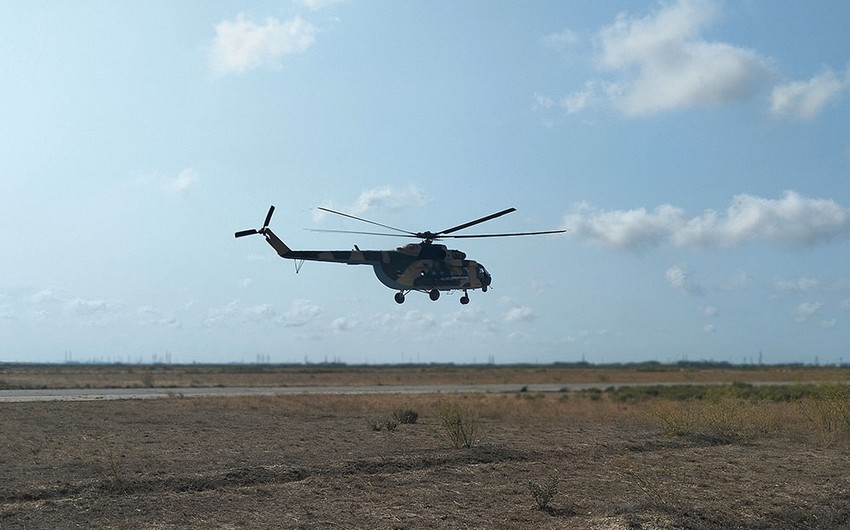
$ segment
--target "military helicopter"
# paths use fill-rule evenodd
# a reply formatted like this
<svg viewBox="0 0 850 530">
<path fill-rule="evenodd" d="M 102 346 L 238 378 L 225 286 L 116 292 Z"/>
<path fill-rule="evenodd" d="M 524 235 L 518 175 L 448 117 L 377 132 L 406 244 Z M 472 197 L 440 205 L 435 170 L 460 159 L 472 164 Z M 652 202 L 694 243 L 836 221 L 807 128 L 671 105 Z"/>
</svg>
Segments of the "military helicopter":
<svg viewBox="0 0 850 530">
<path fill-rule="evenodd" d="M 377 277 L 385 286 L 397 291 L 393 299 L 399 304 L 403 304 L 406 295 L 412 291 L 427 293 L 432 301 L 438 300 L 442 291 L 462 290 L 461 305 L 469 304 L 468 290 L 480 289 L 485 293 L 493 282 L 490 273 L 478 262 L 466 259 L 466 253 L 433 242 L 449 238 L 481 238 L 537 235 L 561 233 L 566 230 L 467 235 L 454 235 L 459 231 L 513 212 L 516 208 L 509 208 L 453 227 L 438 231 L 412 232 L 322 207 L 319 210 L 381 227 L 397 233 L 317 229 L 310 231 L 343 233 L 380 236 L 407 237 L 420 239 L 420 243 L 410 243 L 392 250 L 361 250 L 356 244 L 353 250 L 291 250 L 269 227 L 275 208 L 272 204 L 261 228 L 244 230 L 235 233 L 236 238 L 260 233 L 282 258 L 296 260 L 296 273 L 305 261 L 343 263 L 351 265 L 371 265 Z"/>
</svg>

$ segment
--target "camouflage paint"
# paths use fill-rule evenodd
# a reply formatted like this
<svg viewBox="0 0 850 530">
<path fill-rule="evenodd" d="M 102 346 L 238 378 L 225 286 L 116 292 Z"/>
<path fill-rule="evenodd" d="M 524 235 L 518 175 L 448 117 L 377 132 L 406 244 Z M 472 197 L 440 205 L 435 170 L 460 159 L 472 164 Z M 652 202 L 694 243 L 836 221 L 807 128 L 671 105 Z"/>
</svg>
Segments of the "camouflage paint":
<svg viewBox="0 0 850 530">
<path fill-rule="evenodd" d="M 349 251 L 326 250 L 316 251 L 292 250 L 268 227 L 262 231 L 268 242 L 282 258 L 296 260 L 341 263 L 352 265 L 371 265 L 379 281 L 391 289 L 402 291 L 428 291 L 435 289 L 442 291 L 477 289 L 486 289 L 490 285 L 491 277 L 484 267 L 472 260 L 466 260 L 466 254 L 459 250 L 449 249 L 444 245 L 426 242 L 406 245 L 395 250 L 370 250 L 362 251 L 356 248 Z"/>
</svg>

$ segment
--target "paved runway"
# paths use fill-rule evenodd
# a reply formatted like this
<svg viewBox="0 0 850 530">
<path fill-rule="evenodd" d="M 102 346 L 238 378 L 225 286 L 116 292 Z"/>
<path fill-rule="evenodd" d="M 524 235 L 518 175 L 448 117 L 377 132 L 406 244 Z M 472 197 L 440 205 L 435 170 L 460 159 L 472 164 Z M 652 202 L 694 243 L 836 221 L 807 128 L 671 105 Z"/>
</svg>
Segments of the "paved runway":
<svg viewBox="0 0 850 530">
<path fill-rule="evenodd" d="M 30 389 L 0 390 L 0 403 L 47 401 L 79 401 L 149 399 L 176 397 L 256 396 L 273 395 L 340 394 L 404 394 L 501 393 L 538 392 L 548 393 L 597 389 L 601 390 L 626 386 L 680 385 L 689 383 L 656 382 L 658 383 L 596 383 L 534 384 L 522 385 L 518 384 L 414 385 L 334 386 L 235 387 L 132 388 L 74 389 Z M 786 385 L 803 384 L 808 382 L 774 381 L 776 382 L 747 382 L 747 384 L 758 386 L 767 385 Z M 727 384 L 720 382 L 699 384 Z"/>
<path fill-rule="evenodd" d="M 196 387 L 174 388 L 139 388 L 73 389 L 46 389 L 0 390 L 0 402 L 66 401 L 118 400 L 133 399 L 150 399 L 172 397 L 196 397 L 274 395 L 323 394 L 415 394 L 487 392 L 491 393 L 540 392 L 559 392 L 595 388 L 604 389 L 613 385 L 581 384 L 564 385 L 560 384 L 508 385 L 504 384 L 484 384 L 482 385 L 423 385 L 377 386 L 298 386 L 276 387 Z"/>
</svg>

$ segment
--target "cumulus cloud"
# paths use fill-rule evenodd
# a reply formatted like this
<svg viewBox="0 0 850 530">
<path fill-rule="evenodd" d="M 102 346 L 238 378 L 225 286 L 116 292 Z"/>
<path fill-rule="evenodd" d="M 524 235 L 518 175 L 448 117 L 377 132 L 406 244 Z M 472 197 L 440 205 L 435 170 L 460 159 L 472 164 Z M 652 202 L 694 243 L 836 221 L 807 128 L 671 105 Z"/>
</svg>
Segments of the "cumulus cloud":
<svg viewBox="0 0 850 530">
<path fill-rule="evenodd" d="M 193 168 L 187 168 L 180 172 L 176 177 L 170 178 L 166 178 L 163 183 L 163 189 L 167 194 L 181 196 L 186 194 L 199 180 L 198 172 Z"/>
<path fill-rule="evenodd" d="M 210 64 L 215 75 L 242 74 L 261 67 L 278 68 L 282 57 L 304 52 L 314 41 L 316 29 L 313 25 L 299 17 L 283 22 L 276 18 L 269 17 L 261 24 L 248 20 L 242 13 L 233 20 L 225 20 L 215 26 L 216 35 L 210 50 Z"/>
<path fill-rule="evenodd" d="M 352 204 L 343 208 L 345 212 L 361 215 L 370 211 L 382 209 L 391 210 L 399 210 L 411 206 L 420 206 L 426 204 L 429 200 L 425 192 L 412 185 L 404 189 L 399 189 L 389 186 L 380 186 L 362 192 Z M 326 217 L 328 213 L 318 210 L 314 214 L 314 219 L 319 222 Z M 329 208 L 334 209 L 333 203 L 329 201 L 324 204 Z"/>
<path fill-rule="evenodd" d="M 671 236 L 671 232 L 684 224 L 684 212 L 679 208 L 668 205 L 663 205 L 650 212 L 643 208 L 628 210 L 603 211 L 595 208 L 586 203 L 580 203 L 564 218 L 564 225 L 570 237 L 582 239 L 623 250 L 640 251 L 657 245 Z"/>
<path fill-rule="evenodd" d="M 819 287 L 820 283 L 817 279 L 803 277 L 793 280 L 776 280 L 776 286 L 777 288 L 784 291 L 793 291 L 802 292 L 809 291 L 818 287 Z"/>
<path fill-rule="evenodd" d="M 337 335 L 349 330 L 354 329 L 357 325 L 357 320 L 347 317 L 338 317 L 331 322 L 331 328 L 333 333 Z"/>
<path fill-rule="evenodd" d="M 422 205 L 428 202 L 428 198 L 424 192 L 414 186 L 410 186 L 406 189 L 400 190 L 387 186 L 375 188 L 362 192 L 351 208 L 354 213 L 364 213 L 368 211 L 381 208 L 385 208 L 393 210 L 401 209 L 411 205 Z"/>
<path fill-rule="evenodd" d="M 798 305 L 793 312 L 794 317 L 796 322 L 801 323 L 807 322 L 821 310 L 824 304 L 821 302 L 805 302 Z"/>
<path fill-rule="evenodd" d="M 559 50 L 571 47 L 580 42 L 580 38 L 578 33 L 566 27 L 564 30 L 556 33 L 549 34 L 541 38 L 541 42 L 546 45 Z"/>
<path fill-rule="evenodd" d="M 313 11 L 318 11 L 336 4 L 344 2 L 346 0 L 296 0 L 296 2 L 304 6 Z"/>
<path fill-rule="evenodd" d="M 292 327 L 302 327 L 316 320 L 321 314 L 321 309 L 310 300 L 293 300 L 289 310 L 282 313 L 272 304 L 263 303 L 245 306 L 235 301 L 229 303 L 222 307 L 211 310 L 209 315 L 204 321 L 205 327 L 220 327 L 241 326 L 248 323 L 257 323 L 275 326 Z"/>
<path fill-rule="evenodd" d="M 66 309 L 73 314 L 86 316 L 108 312 L 110 306 L 106 301 L 97 299 L 98 300 L 92 299 L 75 298 L 66 301 L 65 304 Z"/>
<path fill-rule="evenodd" d="M 195 187 L 200 180 L 198 172 L 195 168 L 190 167 L 184 169 L 176 175 L 167 175 L 153 174 L 145 175 L 134 180 L 133 184 L 150 189 L 167 196 L 178 197 L 184 197 L 191 189 Z"/>
<path fill-rule="evenodd" d="M 509 324 L 519 322 L 533 320 L 536 316 L 534 311 L 531 307 L 525 306 L 516 306 L 508 310 L 504 318 L 504 322 Z"/>
<path fill-rule="evenodd" d="M 686 294 L 696 296 L 702 296 L 704 292 L 702 287 L 692 281 L 686 269 L 680 265 L 675 265 L 670 267 L 669 267 L 665 273 L 665 277 L 668 282 L 672 286 L 678 290 Z"/>
<path fill-rule="evenodd" d="M 825 320 L 818 323 L 819 324 L 817 325 L 823 329 L 832 329 L 836 327 L 838 323 L 837 319 L 828 319 L 830 320 Z"/>
<path fill-rule="evenodd" d="M 756 51 L 723 42 L 707 40 L 703 35 L 722 15 L 719 5 L 711 0 L 679 0 L 662 4 L 652 13 L 642 16 L 620 13 L 612 24 L 599 30 L 594 38 L 598 52 L 594 62 L 600 72 L 611 75 L 607 78 L 589 80 L 583 90 L 572 93 L 561 99 L 561 106 L 569 113 L 578 112 L 597 100 L 608 102 L 627 116 L 641 116 L 694 107 L 713 107 L 752 98 L 774 76 L 771 61 Z M 557 35 L 564 35 L 567 43 L 574 34 L 563 32 L 543 39 L 547 43 L 563 42 Z"/>
<path fill-rule="evenodd" d="M 825 69 L 807 81 L 794 81 L 779 85 L 774 88 L 771 95 L 771 110 L 775 115 L 793 117 L 800 119 L 812 119 L 821 113 L 825 107 L 837 99 L 850 88 L 850 69 L 841 80 L 831 69 Z"/>
<path fill-rule="evenodd" d="M 734 196 L 731 204 L 722 214 L 711 209 L 688 219 L 682 209 L 668 204 L 660 206 L 651 211 L 644 209 L 602 211 L 582 202 L 565 216 L 563 228 L 568 229 L 567 236 L 621 250 L 640 251 L 666 243 L 679 247 L 704 248 L 729 248 L 755 242 L 772 242 L 799 247 L 810 246 L 846 237 L 850 223 L 850 211 L 829 199 L 813 199 L 804 197 L 793 191 L 787 191 L 778 199 L 771 199 L 745 194 Z"/>
<path fill-rule="evenodd" d="M 181 322 L 175 317 L 171 315 L 163 315 L 162 313 L 151 306 L 142 306 L 136 309 L 139 325 L 144 326 L 157 326 L 178 329 L 182 327 Z"/>
</svg>

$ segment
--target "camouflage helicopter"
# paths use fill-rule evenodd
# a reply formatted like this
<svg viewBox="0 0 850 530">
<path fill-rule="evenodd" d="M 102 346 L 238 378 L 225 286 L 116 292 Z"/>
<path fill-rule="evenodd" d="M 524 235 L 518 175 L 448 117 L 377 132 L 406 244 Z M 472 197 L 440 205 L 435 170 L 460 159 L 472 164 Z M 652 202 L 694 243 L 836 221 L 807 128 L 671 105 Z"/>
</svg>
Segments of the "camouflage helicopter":
<svg viewBox="0 0 850 530">
<path fill-rule="evenodd" d="M 449 238 L 477 238 L 523 236 L 562 233 L 566 230 L 467 235 L 454 235 L 459 231 L 513 212 L 516 208 L 509 208 L 469 222 L 436 232 L 411 232 L 319 206 L 320 210 L 395 231 L 395 233 L 316 229 L 310 231 L 413 238 L 420 239 L 420 243 L 411 243 L 392 250 L 361 250 L 356 244 L 353 250 L 292 250 L 268 227 L 275 208 L 272 204 L 261 228 L 244 230 L 235 233 L 236 238 L 260 233 L 282 258 L 296 260 L 296 273 L 305 261 L 331 262 L 353 265 L 371 265 L 377 277 L 385 286 L 397 291 L 393 299 L 399 304 L 404 303 L 406 294 L 412 291 L 427 293 L 432 301 L 438 300 L 442 291 L 464 291 L 459 303 L 469 304 L 468 290 L 480 289 L 486 293 L 493 279 L 484 266 L 474 260 L 467 260 L 465 253 L 433 242 Z"/>
</svg>

